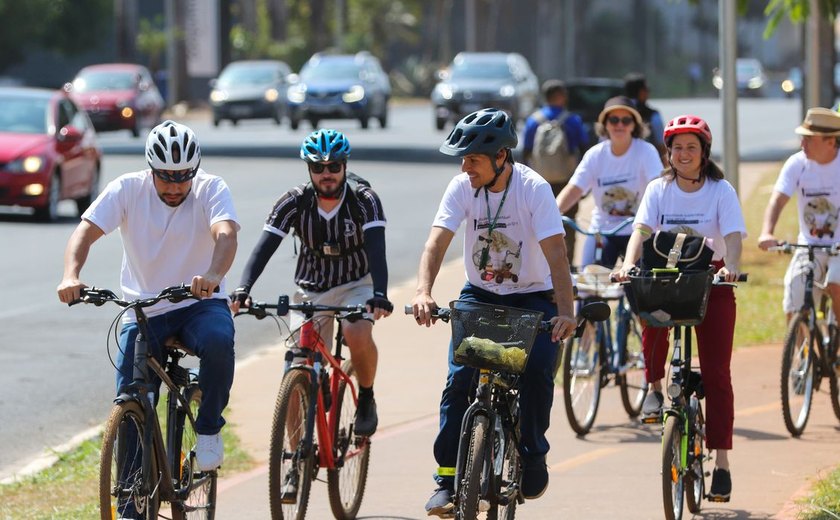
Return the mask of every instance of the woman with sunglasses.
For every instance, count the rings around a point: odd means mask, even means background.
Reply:
[[[292,231],[300,238],[301,246],[295,273],[295,282],[299,288],[293,297],[295,305],[306,301],[318,304],[342,306],[365,304],[369,314],[365,320],[343,323],[343,330],[360,386],[355,428],[357,435],[373,435],[378,423],[373,387],[378,355],[372,336],[373,320],[390,315],[393,307],[387,296],[388,275],[385,250],[385,217],[380,199],[371,188],[347,171],[347,160],[350,155],[350,144],[343,133],[328,129],[321,129],[309,134],[302,144],[300,154],[308,169],[309,182],[290,189],[276,202],[263,227],[263,232],[245,267],[240,284],[232,296],[234,313],[248,303],[249,292],[283,239]],[[331,328],[334,322],[331,316],[321,324],[321,337],[332,338]],[[293,314],[292,329],[296,326],[303,317]]]
[[[557,204],[561,213],[572,207],[587,193],[592,192],[594,202],[590,224],[590,231],[612,229],[628,218],[634,216],[648,183],[660,175],[662,164],[656,148],[645,140],[648,130],[630,98],[618,96],[608,99],[596,122],[596,133],[604,139],[586,152],[567,185],[557,197]],[[610,268],[614,267],[619,257],[623,255],[632,230],[629,225],[611,237],[602,237],[603,243],[602,257],[598,263]],[[588,236],[585,242],[581,266],[595,262],[595,237]]]

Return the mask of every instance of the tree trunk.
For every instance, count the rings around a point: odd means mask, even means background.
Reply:
[[[285,0],[268,0],[268,9],[271,22],[271,35],[273,40],[280,42],[284,41],[287,37],[288,8]]]

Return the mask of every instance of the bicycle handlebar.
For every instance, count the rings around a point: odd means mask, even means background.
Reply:
[[[734,282],[726,282],[724,278],[718,275],[715,275],[712,280],[712,285],[733,285],[738,282],[748,282],[748,273],[740,273],[737,280]],[[615,283],[619,283],[623,285],[627,285],[631,282],[627,281],[618,282],[611,273],[609,278],[611,282]],[[639,270],[635,272],[638,274]]]
[[[836,243],[831,245],[817,245],[782,242],[775,246],[768,247],[767,251],[774,252],[780,252],[786,254],[792,254],[795,249],[821,250],[826,252],[830,255],[836,255],[840,254],[840,243]]]
[[[366,306],[361,304],[353,306],[337,306],[317,304],[306,302],[299,304],[293,304],[289,303],[289,296],[285,295],[281,295],[278,299],[278,303],[274,304],[263,302],[253,302],[247,307],[246,307],[235,315],[249,314],[254,315],[258,319],[262,319],[271,314],[268,310],[276,310],[276,316],[286,316],[291,309],[302,313],[308,318],[313,317],[315,313],[320,312],[347,313],[336,317],[353,322],[361,318],[367,313]]]
[[[574,220],[566,216],[562,216],[562,218],[564,225],[568,224],[571,228],[580,233],[589,236],[594,236],[598,235],[606,237],[610,237],[615,235],[620,231],[633,222],[635,217],[629,217],[615,226],[614,228],[604,231],[588,231],[581,228],[578,225]]]
[[[120,299],[112,290],[93,287],[87,288],[82,288],[80,292],[80,298],[69,302],[67,306],[72,306],[80,303],[93,304],[97,306],[101,306],[107,302],[112,302],[123,308],[149,307],[165,299],[173,303],[177,303],[186,299],[200,299],[191,293],[191,289],[189,284],[179,284],[181,285],[171,286],[164,289],[156,296],[148,298],[144,298],[128,301]],[[216,287],[213,292],[218,293],[220,288]]]

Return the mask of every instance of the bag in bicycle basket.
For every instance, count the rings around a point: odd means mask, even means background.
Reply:
[[[641,265],[642,270],[648,270],[656,268],[677,268],[681,271],[692,270],[706,271],[711,263],[714,253],[712,249],[706,245],[706,237],[690,236],[683,233],[674,233],[660,230],[650,239],[643,242]]]
[[[455,363],[472,367],[501,371],[518,374],[524,372],[528,357],[544,313],[537,311],[459,300],[450,302],[451,314],[452,338],[455,346],[454,359]]]
[[[690,271],[667,273],[644,271],[639,275],[630,277],[630,284],[627,296],[632,309],[650,326],[659,327],[684,326],[693,326],[702,322],[705,316],[708,302],[709,293],[712,283],[713,269],[705,271]]]

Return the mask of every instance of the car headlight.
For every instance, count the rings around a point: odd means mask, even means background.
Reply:
[[[762,87],[764,82],[762,78],[760,77],[752,77],[748,82],[747,86],[751,89],[757,89]]]
[[[454,90],[451,86],[442,84],[438,86],[438,92],[441,97],[446,100],[451,100],[454,94]]]
[[[220,90],[212,90],[210,94],[210,98],[211,102],[215,103],[219,103],[223,102],[228,99],[228,95],[226,91]]]
[[[515,95],[515,87],[512,85],[505,85],[500,88],[499,93],[502,97],[511,97]]]
[[[294,85],[289,87],[287,91],[287,97],[288,101],[295,103],[301,103],[305,101],[306,97],[306,87],[303,85]]]
[[[789,79],[785,79],[781,84],[781,86],[782,90],[786,93],[792,93],[795,89],[793,81]]]
[[[361,101],[365,97],[365,93],[364,88],[360,85],[353,85],[349,90],[342,95],[342,98],[345,103],[352,103]]]
[[[264,98],[267,102],[271,103],[275,102],[278,98],[279,97],[279,93],[276,88],[271,88],[267,90],[266,90],[264,94]]]
[[[714,87],[718,89],[722,89],[723,84],[723,80],[721,76],[714,76],[712,82]]]
[[[41,169],[44,163],[44,159],[39,156],[29,156],[10,162],[6,165],[6,170],[12,173],[38,173]]]

